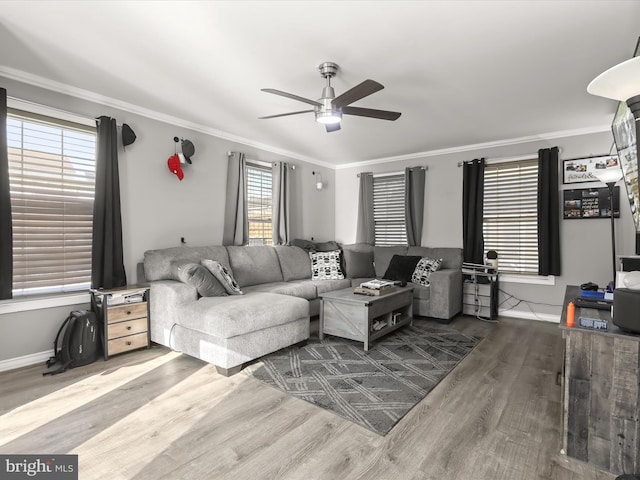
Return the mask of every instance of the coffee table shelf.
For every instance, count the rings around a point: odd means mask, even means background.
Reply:
[[[413,287],[404,287],[386,295],[376,296],[370,296],[354,294],[353,289],[349,288],[322,294],[320,313],[319,336],[321,340],[327,334],[357,341],[364,343],[364,350],[368,351],[371,342],[404,326],[413,322]],[[373,325],[379,321],[384,322],[384,326],[378,330],[374,329]]]

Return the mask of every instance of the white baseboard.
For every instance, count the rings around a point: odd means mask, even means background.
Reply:
[[[533,320],[544,321],[556,323],[560,323],[560,315],[547,314],[541,313],[535,313],[530,311],[508,310],[504,310],[500,309],[498,314],[500,316],[517,318]]]
[[[0,372],[6,371],[41,363],[45,366],[45,362],[54,355],[53,349],[48,351],[40,352],[5,360],[0,361]]]

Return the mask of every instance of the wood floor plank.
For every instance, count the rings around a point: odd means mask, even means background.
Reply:
[[[496,324],[481,322],[471,317],[459,316],[448,326],[429,321],[429,327],[485,337],[477,347],[384,437],[313,405],[290,396],[242,373],[231,377],[218,376],[213,366],[159,347],[128,353],[43,380],[41,365],[0,374],[0,453],[75,453],[79,455],[82,480],[106,479],[167,480],[185,479],[377,480],[401,479],[428,480],[573,480],[613,480],[614,476],[560,455],[560,390],[555,377],[562,364],[563,342],[557,324],[504,318]]]

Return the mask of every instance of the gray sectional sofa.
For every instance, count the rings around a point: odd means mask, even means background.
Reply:
[[[244,364],[267,354],[308,339],[310,317],[318,314],[320,309],[320,294],[330,291],[355,286],[374,275],[358,276],[361,271],[381,277],[393,255],[438,255],[445,260],[442,269],[431,274],[431,287],[418,286],[414,291],[414,314],[435,317],[446,321],[461,311],[462,302],[461,249],[452,248],[434,249],[423,247],[373,247],[366,245],[342,245],[346,278],[337,280],[311,280],[312,270],[308,252],[296,246],[233,246],[177,247],[146,251],[144,258],[144,276],[150,287],[150,320],[152,341],[214,364],[221,374],[230,375],[240,370]],[[229,269],[242,291],[242,295],[200,297],[195,287],[178,280],[175,265],[193,262],[198,263],[204,259],[214,260]]]

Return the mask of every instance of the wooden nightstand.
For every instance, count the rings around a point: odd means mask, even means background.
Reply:
[[[91,291],[98,317],[102,319],[103,325],[103,343],[104,359],[107,360],[110,356],[141,348],[149,348],[150,344],[149,311],[149,288],[145,286],[127,286],[118,288]]]

